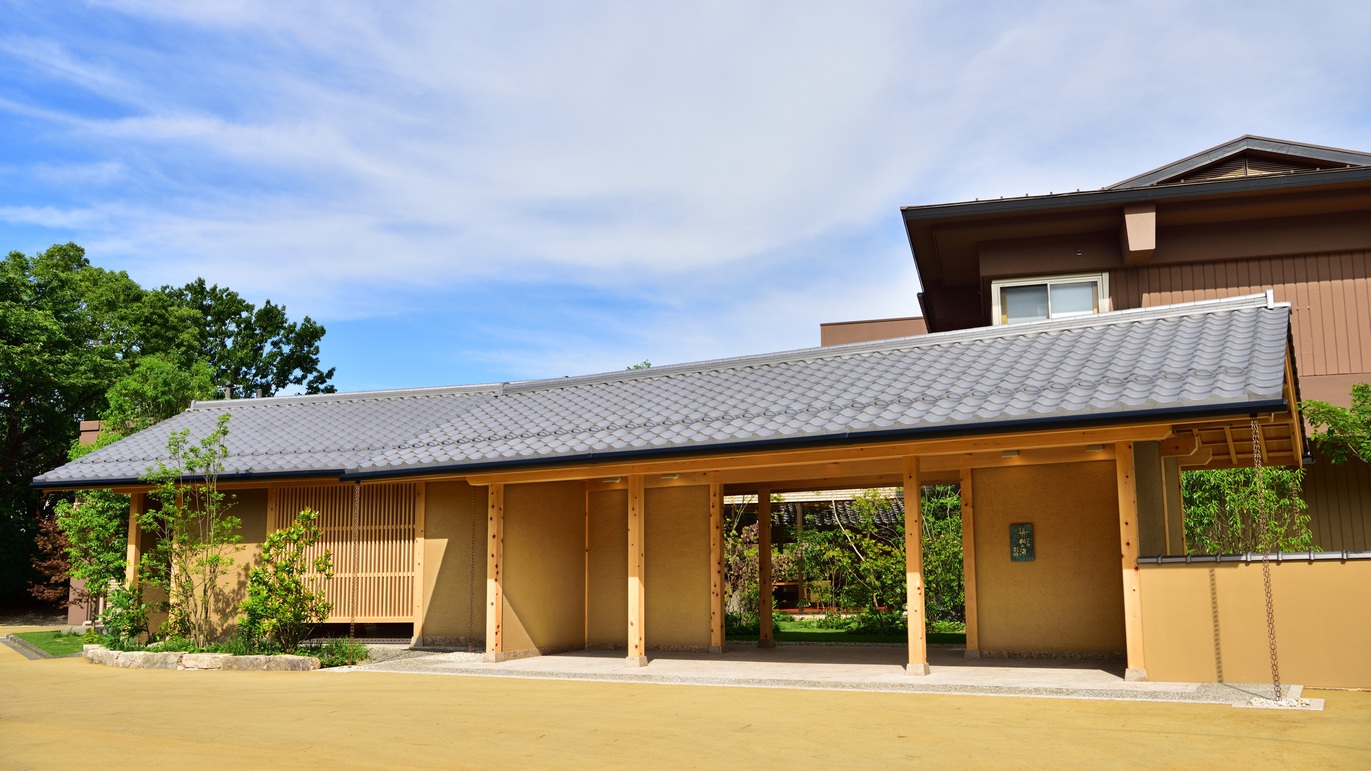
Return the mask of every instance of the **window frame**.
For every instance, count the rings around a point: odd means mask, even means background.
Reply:
[[[1099,295],[1098,313],[1108,312],[1110,308],[1108,277],[1108,272],[1092,273],[1066,274],[1024,278],[991,280],[992,304],[992,326],[1011,325],[1005,317],[1002,302],[1002,292],[1003,288],[1041,285],[1047,287],[1049,300],[1048,321],[1058,318],[1072,318],[1091,314],[1074,314],[1070,316],[1054,317],[1051,310],[1051,285],[1058,284],[1085,283],[1091,281],[1096,283]]]

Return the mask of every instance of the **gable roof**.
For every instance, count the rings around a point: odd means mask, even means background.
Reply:
[[[1104,190],[1119,190],[1185,182],[1204,181],[1288,172],[1371,166],[1371,153],[1366,153],[1249,135],[1244,136],[1109,186]]]
[[[63,488],[134,483],[163,457],[169,433],[188,429],[192,437],[207,435],[220,415],[231,414],[224,479],[311,475],[352,478],[481,471],[507,467],[753,449],[801,443],[825,444],[996,432],[1185,415],[1213,416],[1285,409],[1283,394],[1290,307],[1254,296],[1031,323],[568,378],[475,386],[202,402],[168,420],[35,478],[36,487]]]

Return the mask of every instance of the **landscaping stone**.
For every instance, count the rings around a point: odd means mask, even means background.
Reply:
[[[158,652],[136,651],[134,652],[120,652],[115,665],[122,668],[145,669],[177,669],[183,654],[179,652]]]
[[[258,671],[312,671],[320,668],[320,661],[313,657],[293,655],[263,655],[235,656],[230,654],[139,651],[113,651],[98,645],[85,645],[83,654],[92,663],[125,668],[145,669],[218,670]]]
[[[223,665],[226,660],[233,658],[232,654],[202,653],[186,653],[181,657],[180,668],[188,670],[215,670],[224,668]]]

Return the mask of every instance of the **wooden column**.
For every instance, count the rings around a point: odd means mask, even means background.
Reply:
[[[1116,468],[1121,547],[1122,586],[1124,594],[1124,609],[1127,659],[1126,680],[1138,681],[1147,679],[1143,642],[1143,622],[1141,600],[1140,577],[1138,565],[1139,545],[1137,490],[1133,441],[1116,443]]]
[[[503,557],[504,489],[502,483],[495,483],[488,486],[488,538],[486,642],[485,661],[501,661],[503,652],[503,590],[502,585],[504,572]]]
[[[758,492],[757,514],[758,518],[759,582],[759,611],[760,617],[759,648],[769,648],[775,646],[772,615],[773,603],[771,517],[770,487],[761,487]]]
[[[628,544],[628,654],[626,660],[626,666],[647,666],[645,631],[645,498],[643,475],[628,475]]]
[[[136,582],[138,565],[141,558],[141,530],[139,524],[139,517],[144,511],[144,494],[135,492],[130,495],[130,508],[127,537],[125,583],[126,587],[132,588]]]
[[[415,486],[415,519],[414,542],[413,616],[412,645],[422,645],[425,610],[425,594],[424,559],[426,516],[426,483],[418,482]]]
[[[922,542],[921,485],[918,457],[905,457],[903,470],[908,617],[909,661],[906,672],[910,675],[927,675],[930,671],[927,660]]]
[[[711,480],[709,487],[711,588],[711,608],[710,653],[720,653],[724,652],[725,636],[724,558],[723,507],[722,485],[716,480]]]
[[[583,646],[589,647],[590,564],[590,511],[591,503],[589,482],[587,482],[584,497],[585,514],[584,519],[584,570],[583,583],[584,587],[583,598]]]
[[[976,586],[976,571],[974,529],[974,489],[971,469],[961,469],[960,476],[961,515],[963,558],[966,635],[965,658],[980,658]]]

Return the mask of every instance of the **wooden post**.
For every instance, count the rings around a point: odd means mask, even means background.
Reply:
[[[589,645],[589,618],[590,590],[589,586],[590,578],[590,512],[591,502],[589,485],[587,483],[584,495],[585,516],[584,523],[584,571],[583,584],[584,588],[583,595],[583,646],[588,649]]]
[[[758,492],[757,515],[758,519],[759,581],[759,605],[760,623],[758,648],[775,647],[773,624],[773,602],[771,512],[770,487],[761,487]]]
[[[970,468],[960,470],[961,515],[963,558],[966,635],[965,658],[980,658],[978,619],[977,610],[975,546],[974,535],[974,502],[973,473]]]
[[[415,484],[415,519],[414,542],[413,616],[412,645],[422,645],[425,614],[425,594],[424,558],[426,517],[426,483],[420,482]]]
[[[488,537],[486,646],[484,661],[498,661],[502,659],[503,649],[503,592],[502,585],[504,570],[503,560],[504,484],[495,483],[488,486]]]
[[[927,658],[922,542],[921,488],[918,456],[904,458],[903,472],[905,519],[906,576],[907,580],[909,659],[907,674],[922,676],[930,673]]]
[[[138,521],[140,516],[144,511],[144,493],[131,493],[130,498],[130,508],[127,537],[125,583],[126,587],[132,588],[136,582],[138,565],[141,559],[141,532]]]
[[[627,666],[647,666],[645,631],[645,540],[644,536],[645,504],[644,480],[642,475],[629,475],[628,480],[628,645]]]
[[[711,610],[710,653],[723,653],[725,641],[725,622],[723,524],[723,506],[722,485],[716,479],[709,484],[711,588]]]
[[[1130,441],[1116,443],[1116,468],[1121,547],[1122,579],[1127,658],[1126,681],[1141,681],[1147,679],[1143,642],[1143,624],[1141,600],[1141,580],[1138,566],[1139,538],[1136,472],[1134,465],[1134,444]]]
[[[273,485],[268,487],[267,508],[267,532],[270,533],[282,528],[279,518],[279,488]]]

